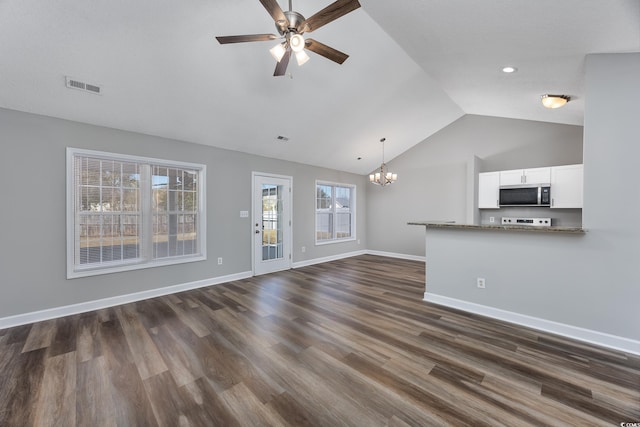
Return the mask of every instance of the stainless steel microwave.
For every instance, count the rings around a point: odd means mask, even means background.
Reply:
[[[550,192],[550,186],[511,186],[509,187],[501,187],[499,190],[499,202],[500,206],[550,206],[551,201]]]

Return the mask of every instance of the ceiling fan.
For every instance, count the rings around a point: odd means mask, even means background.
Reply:
[[[289,0],[289,11],[283,11],[276,0],[259,0],[275,21],[276,28],[280,36],[273,34],[260,34],[229,36],[219,36],[215,38],[222,44],[276,40],[280,38],[284,38],[283,42],[270,49],[271,53],[278,62],[274,72],[274,76],[281,76],[285,75],[291,54],[295,54],[299,66],[304,64],[309,58],[304,49],[312,51],[341,65],[348,58],[346,54],[310,38],[305,40],[302,35],[305,31],[309,33],[335,20],[360,7],[358,0],[338,0],[328,6],[307,19],[299,13],[292,10],[292,0]]]

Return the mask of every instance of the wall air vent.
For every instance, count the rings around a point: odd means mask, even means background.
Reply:
[[[86,83],[76,79],[66,76],[65,78],[66,86],[67,88],[79,90],[95,94],[101,94],[102,90],[100,86],[93,84]]]

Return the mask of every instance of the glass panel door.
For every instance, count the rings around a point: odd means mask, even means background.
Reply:
[[[291,268],[291,253],[290,249],[291,243],[291,178],[254,174],[253,233],[254,239],[254,274],[257,275]]]
[[[262,246],[261,255],[263,261],[269,260],[278,259],[283,257],[283,232],[282,209],[283,203],[282,199],[283,189],[283,185],[262,184]]]

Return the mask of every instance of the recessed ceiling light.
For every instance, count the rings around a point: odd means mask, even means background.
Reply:
[[[511,73],[517,72],[518,69],[516,67],[510,66],[505,66],[501,68],[501,71],[504,73],[510,74]]]

